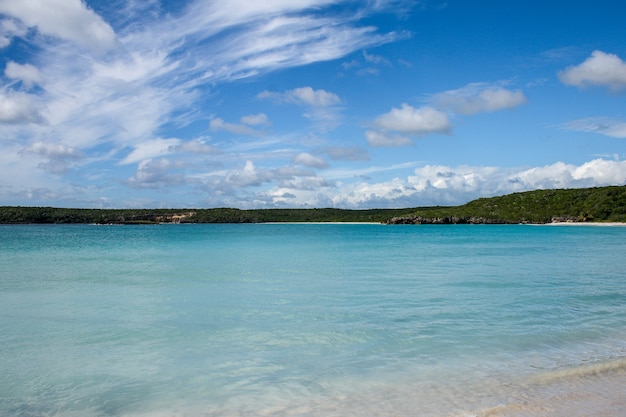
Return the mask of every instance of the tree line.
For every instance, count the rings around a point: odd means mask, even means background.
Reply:
[[[0,224],[78,224],[82,223],[111,224],[206,223],[254,223],[277,222],[369,222],[392,223],[546,223],[555,221],[592,222],[626,222],[626,185],[576,189],[538,190],[487,198],[480,198],[458,206],[443,206],[391,209],[374,209],[354,210],[330,208],[280,209],[255,209],[245,210],[233,208],[188,209],[95,209],[9,206],[0,207]]]

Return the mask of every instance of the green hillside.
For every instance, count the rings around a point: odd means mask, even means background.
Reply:
[[[626,222],[626,186],[577,189],[541,190],[517,193],[496,197],[477,199],[463,205],[451,207],[431,207],[396,209],[347,210],[327,208],[317,209],[270,209],[244,210],[229,208],[201,209],[85,209],[38,207],[0,207],[0,223],[9,224],[44,223],[152,224],[163,223],[252,223],[275,222],[378,222],[398,224],[407,223],[434,223],[438,224],[461,223],[545,223],[553,221],[602,222]]]
[[[612,186],[608,187],[577,189],[541,190],[510,194],[497,197],[481,198],[460,206],[450,207],[438,207],[418,208],[409,216],[400,216],[391,223],[413,223],[417,222],[431,223],[546,223],[554,221],[597,222],[626,222],[626,186]]]

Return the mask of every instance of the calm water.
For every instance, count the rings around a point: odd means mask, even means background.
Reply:
[[[530,400],[543,394],[544,408],[554,380],[574,391],[582,382],[601,383],[602,374],[626,385],[626,227],[482,226],[399,226],[332,224],[264,224],[258,225],[64,226],[56,225],[0,226],[0,415],[8,417],[181,416],[421,416],[478,415],[477,410],[499,410],[506,415],[531,415]]]

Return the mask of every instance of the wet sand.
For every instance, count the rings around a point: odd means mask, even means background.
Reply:
[[[559,372],[552,375],[545,375],[534,379],[531,384],[523,389],[520,397],[510,404],[499,406],[473,413],[466,416],[488,417],[623,417],[626,409],[626,369],[623,362],[613,366],[595,368],[591,367],[587,369]]]

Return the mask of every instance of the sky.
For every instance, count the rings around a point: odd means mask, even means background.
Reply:
[[[264,0],[0,0],[0,205],[102,208],[293,208],[330,207],[354,209],[457,205],[478,198],[538,189],[573,188],[626,184],[626,2],[611,0],[582,1],[418,0]]]

